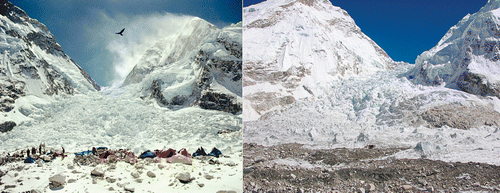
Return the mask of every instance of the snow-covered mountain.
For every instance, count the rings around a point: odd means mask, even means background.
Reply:
[[[397,63],[392,69],[371,71],[358,75],[347,76],[334,80],[324,69],[325,76],[316,76],[329,83],[322,86],[320,91],[324,93],[313,100],[286,100],[293,102],[277,111],[268,112],[265,117],[257,120],[247,119],[254,115],[244,116],[244,142],[268,146],[287,143],[300,143],[312,148],[362,148],[368,145],[373,145],[378,148],[399,147],[408,149],[382,159],[425,157],[431,159],[466,162],[473,161],[500,165],[500,99],[495,96],[482,96],[465,92],[460,89],[448,88],[450,84],[432,85],[414,84],[425,78],[414,75],[410,80],[411,73],[427,72],[426,76],[449,73],[448,81],[458,68],[452,68],[456,59],[450,56],[464,56],[471,50],[464,69],[469,69],[469,74],[482,74],[483,79],[475,84],[486,82],[484,90],[492,93],[493,87],[487,81],[500,77],[492,75],[499,73],[495,62],[482,62],[494,57],[497,51],[485,52],[487,43],[497,39],[493,36],[484,39],[474,35],[479,43],[467,42],[467,31],[484,35],[493,34],[496,24],[476,19],[478,23],[473,22],[466,29],[454,28],[450,32],[464,30],[466,34],[449,32],[447,38],[456,40],[449,42],[445,39],[439,44],[443,48],[422,54],[416,64]],[[248,67],[245,60],[244,78],[245,114],[248,106],[256,109],[255,115],[259,115],[259,101],[259,93],[262,100],[267,102],[270,110],[277,109],[274,102],[282,96],[275,87],[283,84],[282,77],[291,77],[291,70],[279,74],[276,66],[280,67],[278,53],[285,53],[284,57],[296,57],[295,61],[313,61],[310,65],[323,64],[320,60],[314,61],[316,56],[309,49],[315,49],[328,39],[318,37],[321,41],[317,41],[309,36],[296,36],[297,33],[309,33],[278,28],[277,26],[293,25],[296,20],[310,25],[322,21],[311,15],[323,15],[321,7],[329,2],[309,1],[273,1],[267,1],[244,10],[244,56],[250,58]],[[308,38],[303,47],[297,45],[286,47],[284,52],[279,47],[269,48],[281,39]],[[260,21],[262,29],[256,33],[246,18],[263,17]],[[361,40],[354,35],[345,35],[350,40],[342,40],[342,45],[360,44]],[[497,7],[498,1],[491,1],[480,11],[491,16],[494,12],[484,11]],[[334,29],[315,27],[324,30],[327,35],[332,31],[342,32],[345,28],[338,26]],[[440,65],[432,66],[430,61],[447,61],[443,59],[454,59],[449,63],[435,63]],[[303,50],[294,52],[292,56],[285,54],[292,48],[298,48]],[[308,15],[304,8],[315,9],[307,19],[300,20]],[[260,41],[269,44],[258,48],[251,47]],[[273,38],[256,40],[246,37],[259,37],[259,35]],[[296,15],[296,19],[286,23],[278,18],[294,18]],[[421,68],[423,58],[428,57],[428,64]],[[285,14],[287,9],[295,10],[294,15]],[[341,13],[331,15],[343,15],[340,8],[330,8]],[[294,97],[298,89],[285,95]],[[269,9],[280,10],[273,13],[262,11]],[[296,78],[298,83],[303,83],[307,76],[301,79]],[[267,82],[261,77],[276,78]],[[346,58],[338,61],[353,62]],[[475,14],[465,18],[473,18],[480,14]],[[490,49],[497,49],[495,42]],[[489,17],[491,21],[496,21],[496,17]],[[253,55],[246,53],[249,48]],[[318,65],[325,68],[333,66]],[[246,103],[247,95],[251,100]],[[367,69],[385,69],[373,67]],[[283,92],[290,91],[282,87]],[[371,50],[365,45],[364,50]],[[378,59],[373,54],[372,60]],[[311,88],[306,83],[304,88]],[[282,32],[283,36],[275,36]],[[303,165],[317,163],[310,162]],[[364,65],[359,65],[362,70]],[[314,89],[309,89],[315,94]]]
[[[105,87],[101,89],[65,54],[44,25],[29,17],[19,8],[0,0],[0,54],[1,67],[0,72],[1,104],[6,106],[6,112],[0,112],[0,156],[5,157],[14,152],[44,144],[48,147],[65,147],[66,153],[81,152],[93,147],[103,146],[112,149],[129,149],[137,155],[147,150],[172,148],[177,149],[186,148],[189,153],[193,153],[201,146],[207,149],[214,147],[218,148],[233,166],[230,170],[223,170],[224,176],[213,175],[218,179],[217,188],[240,192],[242,187],[242,166],[241,71],[242,60],[241,37],[241,23],[218,29],[213,25],[199,18],[186,16],[176,21],[185,25],[175,34],[171,34],[161,39],[142,38],[146,41],[157,41],[144,55],[140,63],[136,65],[122,86]],[[184,184],[180,187],[168,186],[168,189],[177,192],[201,192],[213,190],[214,186],[200,186],[199,183],[210,183],[205,178],[188,186]],[[10,190],[20,192],[32,190],[49,191],[48,180],[43,178],[39,183],[26,183]],[[201,166],[195,160],[193,165],[178,165],[179,171],[169,166],[168,180],[176,180],[175,175],[180,172],[192,173]],[[141,188],[136,187],[135,191],[151,191],[159,186],[148,186]],[[79,190],[87,189],[86,184],[77,182],[75,188]],[[2,182],[9,181],[8,176],[0,176]],[[94,184],[101,191],[107,189]],[[66,175],[66,171],[58,170],[62,175]],[[28,174],[18,174],[22,179]],[[193,18],[184,24],[185,18]],[[44,164],[45,171],[50,164]],[[67,162],[73,165],[73,159]]]
[[[394,62],[377,44],[364,34],[345,10],[334,6],[327,0],[270,0],[244,8],[244,22],[243,26],[244,34],[244,56],[245,60],[244,69],[244,112],[246,120],[254,120],[268,112],[275,110],[292,103],[298,99],[322,95],[322,88],[333,80],[355,76],[363,76],[375,73],[376,71],[389,69],[394,66]]]
[[[0,111],[3,115],[0,119],[1,126],[8,125],[12,126],[21,115],[18,108],[15,106],[16,100],[21,97],[31,95],[42,98],[63,93],[67,94],[82,93],[99,90],[100,88],[83,69],[78,66],[72,59],[63,52],[60,45],[56,43],[54,36],[49,32],[46,26],[31,18],[22,10],[5,0],[1,0],[0,5]]]
[[[220,29],[204,20],[199,18],[193,18],[176,33],[160,39],[150,48],[143,55],[140,63],[135,66],[125,79],[124,84],[141,98],[154,98],[163,106],[170,105],[190,106],[198,105],[202,108],[207,109],[220,110],[236,114],[241,112],[241,99],[242,95],[241,86],[242,49],[241,23],[236,24]]]
[[[462,90],[469,93],[484,96],[495,96],[500,97],[500,1],[496,0],[489,0],[487,4],[476,13],[466,16],[448,31],[435,47],[421,54],[416,60],[416,67],[405,75],[415,83],[427,85],[436,85],[445,84],[445,87]]]

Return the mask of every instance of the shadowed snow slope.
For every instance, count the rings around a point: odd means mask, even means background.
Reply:
[[[490,0],[479,12],[466,16],[457,24],[449,30],[434,48],[421,54],[416,60],[416,66],[406,76],[415,83],[427,85],[437,85],[444,84],[449,88],[458,89],[473,94],[485,96],[496,96],[500,98],[500,1],[494,0]]]
[[[393,67],[393,61],[379,46],[363,33],[346,11],[332,5],[330,1],[316,0],[270,0],[244,8],[244,55],[245,59],[244,72],[245,120],[254,120],[266,113],[275,110],[292,103],[298,99],[322,95],[324,86],[336,79],[373,74],[377,71]]]
[[[49,98],[54,95],[65,94],[85,93],[101,89],[90,77],[90,76],[63,52],[59,44],[57,44],[53,36],[44,25],[35,20],[28,17],[25,12],[7,1],[0,1],[0,103],[0,112],[4,113],[0,117],[0,123],[7,121],[13,121],[18,123],[23,117],[14,103],[21,97],[32,95],[43,98]]]

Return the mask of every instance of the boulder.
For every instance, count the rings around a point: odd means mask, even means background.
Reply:
[[[177,179],[182,183],[189,183],[192,179],[189,172],[183,172],[179,173],[176,177],[176,179]]]
[[[105,172],[105,171],[100,168],[95,168],[91,171],[91,175],[94,176],[103,177]]]
[[[54,188],[60,187],[64,185],[66,181],[66,176],[65,176],[61,174],[57,174],[49,178],[49,180]]]

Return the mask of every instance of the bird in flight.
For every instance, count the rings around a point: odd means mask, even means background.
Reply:
[[[123,36],[123,33],[125,29],[124,27],[120,32],[117,33],[115,33],[120,35]]]

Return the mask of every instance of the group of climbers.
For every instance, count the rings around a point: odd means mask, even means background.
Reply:
[[[219,158],[222,154],[220,150],[214,147],[208,155],[202,147],[198,148],[195,153],[191,154],[188,153],[187,149],[183,148],[178,151],[172,148],[159,150],[157,149],[153,151],[148,150],[142,153],[137,157],[132,151],[121,149],[113,151],[105,147],[99,147],[97,148],[93,147],[92,150],[82,151],[84,152],[75,153],[75,156],[97,156],[101,163],[112,161],[124,161],[128,163],[135,164],[139,158],[140,159],[152,158],[158,162],[159,162],[163,159],[168,163],[180,163],[191,164],[191,158],[199,156],[211,156]],[[11,156],[8,153],[8,157],[11,157],[18,159],[24,159],[24,163],[33,163],[40,158],[44,161],[50,161],[58,157],[67,157],[64,147],[62,147],[62,151],[49,150],[48,153],[43,143],[41,143],[38,148],[32,147],[31,149],[23,150],[19,153],[15,153]]]
[[[23,163],[34,163],[36,160],[41,159],[47,162],[52,160],[56,158],[57,157],[61,157],[63,158],[68,156],[66,154],[65,156],[65,151],[64,147],[62,147],[62,151],[55,151],[49,150],[49,152],[47,152],[45,148],[45,144],[41,143],[37,149],[34,147],[26,149],[26,151],[22,150],[21,151],[20,153],[14,153],[11,157],[16,158],[21,158],[21,159],[25,158]],[[26,153],[26,159],[24,156]],[[8,156],[10,157],[10,153]]]

